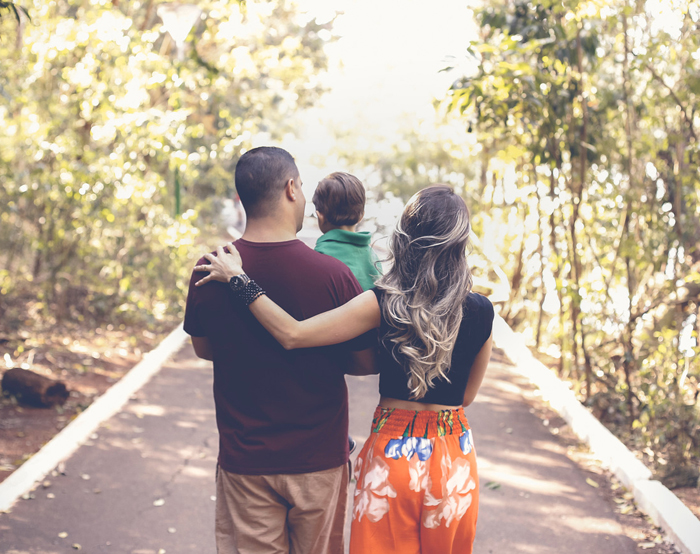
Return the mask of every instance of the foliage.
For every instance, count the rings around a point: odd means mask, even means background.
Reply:
[[[16,4],[15,2],[3,0],[0,0],[0,20],[7,11],[15,18],[17,24],[21,24],[21,14],[24,14],[27,18],[29,15],[25,8]]]
[[[601,419],[615,422],[659,464],[683,465],[700,456],[700,360],[697,343],[700,296],[700,120],[700,32],[700,4],[696,1],[537,2],[488,0],[478,14],[482,35],[469,52],[481,62],[478,71],[457,81],[450,92],[449,107],[477,132],[482,147],[479,203],[492,223],[490,236],[501,234],[501,263],[511,279],[511,294],[502,311],[506,319],[528,331],[534,345],[559,358],[558,371],[576,381],[578,389]]]
[[[370,186],[375,185],[380,200],[388,193],[399,198],[405,202],[417,191],[432,183],[441,182],[450,184],[461,190],[473,175],[471,168],[472,161],[468,151],[464,147],[461,127],[457,128],[446,125],[432,127],[424,124],[418,128],[406,129],[395,143],[385,150],[377,149],[367,152],[357,145],[352,136],[338,136],[338,142],[343,142],[343,148],[337,153],[350,167],[370,168],[370,173],[365,177]]]
[[[235,161],[261,131],[272,137],[290,131],[283,125],[289,112],[312,104],[321,92],[316,76],[327,64],[323,49],[326,27],[301,19],[289,2],[246,2],[243,6],[234,0],[212,0],[198,3],[204,14],[190,33],[183,61],[176,59],[171,38],[160,23],[153,0],[109,3],[93,0],[77,4],[63,0],[47,3],[36,0],[30,8],[34,22],[24,28],[19,47],[7,39],[0,42],[0,179],[3,185],[0,197],[0,309],[10,330],[26,324],[26,314],[8,312],[18,298],[36,300],[39,319],[59,321],[66,318],[115,321],[181,317],[198,229],[217,214],[216,198],[232,193]],[[184,215],[175,215],[174,180],[182,182]],[[8,37],[16,33],[11,20],[0,19],[0,36]]]

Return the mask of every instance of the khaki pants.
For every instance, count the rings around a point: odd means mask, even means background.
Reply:
[[[275,475],[240,475],[227,472],[219,467],[217,475],[216,527],[217,554],[342,554],[344,550],[344,529],[347,507],[348,465],[328,470],[303,474]]]

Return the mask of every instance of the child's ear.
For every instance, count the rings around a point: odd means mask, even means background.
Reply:
[[[330,230],[330,226],[327,219],[323,213],[316,210],[316,214],[318,223],[319,230],[324,234]]]

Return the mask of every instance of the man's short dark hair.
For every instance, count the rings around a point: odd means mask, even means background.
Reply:
[[[337,227],[358,224],[364,213],[366,197],[364,187],[358,178],[350,174],[342,172],[334,172],[319,182],[312,200],[317,210],[325,216],[329,223]]]
[[[244,153],[236,164],[235,175],[235,187],[248,217],[260,217],[268,215],[276,205],[287,181],[296,178],[299,173],[294,159],[286,150],[276,147],[258,147]]]

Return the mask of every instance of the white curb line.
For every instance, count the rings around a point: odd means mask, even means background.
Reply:
[[[604,465],[610,469],[629,491],[633,492],[637,504],[642,511],[651,517],[655,524],[665,530],[683,554],[700,554],[700,520],[667,488],[657,481],[653,481],[651,472],[630,450],[590,413],[576,398],[573,392],[549,369],[534,357],[520,334],[513,331],[500,316],[496,315],[494,320],[493,335],[496,345],[501,348],[515,365],[514,369],[542,391],[542,396],[567,422],[578,437],[589,446],[592,452]]]
[[[658,481],[637,481],[635,485],[634,496],[640,509],[649,515],[653,521],[663,528],[674,542],[683,552],[695,554],[700,552],[700,523],[690,510],[685,506],[675,494]]]
[[[161,368],[168,358],[180,349],[188,335],[184,331],[181,323],[153,350],[145,354],[142,360],[35,454],[0,484],[0,512],[9,510],[19,497],[30,491],[38,481],[42,479],[61,462],[73,454],[103,422],[119,411],[135,392],[145,385]]]

